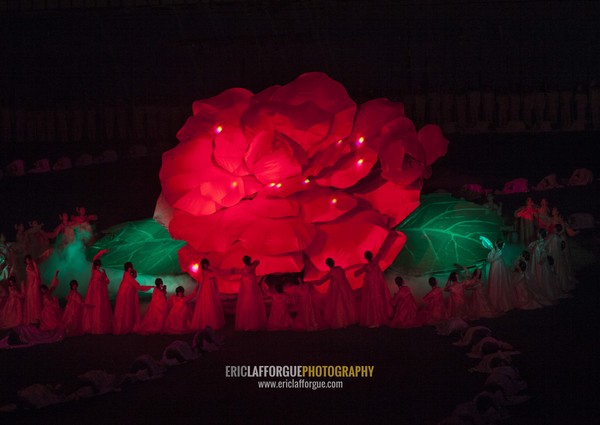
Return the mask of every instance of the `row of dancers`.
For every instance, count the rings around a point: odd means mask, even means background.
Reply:
[[[555,304],[559,299],[567,297],[569,292],[574,288],[576,281],[572,275],[565,241],[562,236],[561,224],[557,224],[555,233],[548,235],[544,229],[538,230],[538,239],[530,244],[513,262],[511,267],[506,266],[503,257],[505,244],[501,241],[494,243],[487,259],[489,266],[487,285],[482,282],[482,269],[475,269],[471,274],[466,269],[466,279],[460,281],[457,271],[451,273],[444,289],[451,293],[445,305],[440,290],[435,291],[435,287],[424,299],[427,303],[438,306],[436,318],[442,320],[450,318],[475,319],[482,317],[495,317],[513,309],[531,310]]]
[[[202,260],[193,275],[198,283],[189,295],[181,285],[168,300],[162,280],[157,278],[154,287],[142,285],[135,279],[137,275],[132,263],[125,263],[123,275],[117,294],[113,313],[108,294],[109,277],[102,268],[101,257],[108,251],[102,250],[95,256],[92,264],[91,277],[85,298],[78,293],[78,281],[71,281],[64,312],[60,309],[57,297],[53,294],[58,285],[58,270],[49,286],[43,285],[37,264],[31,256],[26,256],[26,279],[20,290],[13,275],[8,278],[8,293],[0,311],[0,328],[10,328],[23,324],[39,323],[41,330],[61,329],[67,335],[95,334],[162,333],[181,334],[209,327],[220,329],[226,324],[217,285],[217,276],[224,273],[237,273],[242,276],[236,306],[235,329],[240,331],[293,329],[300,330],[313,330],[325,328],[340,328],[360,322],[366,326],[376,326],[387,323],[391,310],[389,291],[382,273],[370,252],[365,255],[370,261],[356,272],[356,276],[365,273],[363,302],[358,305],[343,268],[336,266],[332,259],[326,259],[331,271],[320,280],[296,286],[296,290],[284,291],[283,282],[275,283],[269,290],[272,301],[268,319],[260,283],[255,271],[260,262],[244,255],[242,268],[225,271],[211,268],[208,259]],[[323,312],[317,308],[313,285],[320,285],[330,280]],[[146,314],[140,318],[138,292],[155,288]],[[298,307],[293,320],[289,310],[293,299]]]
[[[379,264],[379,259],[370,252],[365,252],[366,263],[354,272],[355,276],[365,275],[359,301],[348,281],[345,270],[329,258],[325,261],[330,271],[320,279],[287,286],[280,282],[274,284],[268,289],[271,300],[270,313],[267,317],[263,294],[256,270],[260,262],[244,255],[242,268],[225,271],[211,268],[208,259],[202,260],[193,275],[198,283],[189,295],[181,285],[169,299],[162,279],[157,279],[154,286],[141,285],[136,279],[137,275],[132,263],[125,263],[123,275],[118,291],[113,313],[108,294],[109,279],[101,266],[101,257],[108,251],[102,250],[94,257],[89,285],[84,299],[78,292],[78,281],[71,280],[64,313],[53,293],[58,285],[58,271],[49,286],[42,285],[39,270],[31,255],[25,258],[27,278],[21,291],[12,275],[8,280],[7,301],[0,301],[0,328],[9,328],[23,324],[39,323],[41,330],[61,329],[67,335],[97,334],[160,333],[183,334],[210,326],[218,330],[226,324],[217,284],[217,275],[236,272],[242,276],[236,305],[235,329],[240,331],[269,330],[312,330],[341,328],[356,324],[367,327],[389,326],[399,328],[407,328],[433,324],[452,318],[474,319],[497,316],[513,308],[532,309],[552,304],[573,288],[565,245],[559,224],[556,231],[549,236],[540,228],[538,239],[514,263],[512,271],[503,264],[503,242],[497,242],[488,255],[489,269],[487,286],[482,278],[482,270],[477,268],[471,272],[465,268],[462,281],[457,271],[451,273],[443,290],[434,277],[429,279],[431,290],[423,299],[424,306],[418,307],[410,289],[399,275],[395,280],[398,290],[392,298]],[[154,289],[147,313],[141,318],[138,292]],[[329,286],[323,303],[313,287],[329,282]]]
[[[15,274],[18,279],[24,279],[24,273],[22,266],[25,255],[30,255],[35,259],[43,259],[49,255],[52,247],[62,248],[79,238],[86,246],[93,242],[93,227],[92,222],[98,219],[95,214],[88,214],[84,207],[75,207],[76,213],[71,215],[66,212],[62,212],[58,216],[59,221],[53,231],[44,231],[44,224],[34,219],[28,223],[28,228],[22,223],[15,224],[15,239],[12,243],[7,241],[5,235],[0,233],[0,280],[4,280],[11,274]],[[52,239],[56,242],[51,243]]]
[[[156,279],[155,287],[138,284],[132,262],[125,263],[123,276],[118,290],[113,314],[108,294],[109,279],[101,266],[101,259],[106,250],[98,252],[93,261],[90,282],[84,299],[78,292],[78,281],[71,280],[64,313],[60,308],[57,297],[52,294],[58,285],[58,271],[49,287],[42,284],[36,262],[28,255],[25,260],[27,276],[23,291],[18,288],[14,276],[9,277],[8,298],[0,312],[0,328],[7,328],[39,322],[40,330],[61,329],[67,335],[95,334],[160,333],[178,334],[191,332],[209,326],[218,330],[226,324],[217,286],[217,276],[227,272],[211,268],[208,260],[203,259],[194,275],[198,283],[192,293],[186,295],[183,287],[178,287],[174,295],[167,299],[165,288],[161,279]],[[435,323],[448,317],[443,296],[435,278],[429,279],[433,290],[424,298],[425,306],[419,309],[411,292],[400,276],[394,280],[399,289],[393,299],[382,272],[378,265],[379,259],[368,251],[364,254],[367,263],[354,272],[355,276],[365,274],[359,302],[349,283],[345,271],[330,258],[325,261],[330,271],[318,281],[301,282],[285,287],[282,282],[275,283],[268,289],[271,300],[271,307],[268,317],[256,269],[260,262],[247,256],[243,257],[244,267],[229,271],[242,275],[235,313],[235,329],[240,331],[269,330],[302,330],[335,329],[357,324],[367,327],[389,326],[403,328]],[[137,292],[155,288],[146,314],[141,318]],[[323,301],[314,287],[326,283],[330,284]],[[458,311],[452,294],[460,285],[456,284],[445,288],[451,290],[450,305],[455,305],[449,311]],[[475,289],[480,286],[480,274],[476,271],[469,288]]]

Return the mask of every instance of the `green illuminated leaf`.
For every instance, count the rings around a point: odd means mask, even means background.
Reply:
[[[482,244],[480,240],[481,236],[491,240],[498,240],[501,236],[502,219],[495,213],[480,205],[454,198],[447,194],[432,194],[422,196],[420,206],[396,228],[407,236],[407,241],[403,249],[389,268],[399,273],[407,275],[420,275],[455,270],[455,263],[467,266],[473,265],[486,259],[489,252]]]
[[[110,250],[102,258],[103,266],[107,268],[122,269],[124,263],[131,261],[139,274],[156,275],[181,274],[177,253],[186,242],[173,240],[165,228],[152,219],[138,221],[121,223],[106,230],[105,235],[86,251],[86,258],[91,261],[96,253],[103,249]]]

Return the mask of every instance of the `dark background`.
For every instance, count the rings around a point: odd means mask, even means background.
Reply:
[[[273,84],[284,84],[305,72],[319,70],[342,82],[354,97],[399,97],[414,90],[435,88],[460,89],[491,87],[498,89],[523,89],[531,87],[573,88],[577,84],[587,84],[599,78],[600,5],[595,1],[481,0],[385,0],[219,1],[52,0],[6,1],[0,2],[0,46],[2,53],[0,69],[1,99],[9,104],[42,105],[73,101],[92,102],[167,100],[189,105],[192,100],[212,95],[232,86],[241,86],[257,92]]]

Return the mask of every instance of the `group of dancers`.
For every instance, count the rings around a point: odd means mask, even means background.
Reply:
[[[419,307],[410,289],[399,275],[394,279],[398,289],[392,298],[376,256],[369,251],[365,253],[366,263],[354,272],[355,276],[365,275],[359,298],[349,284],[345,270],[329,258],[325,261],[331,270],[318,281],[302,281],[289,285],[279,281],[270,286],[262,285],[255,271],[260,262],[244,255],[242,268],[227,271],[213,269],[207,259],[203,259],[193,276],[198,282],[189,295],[182,286],[177,287],[174,294],[168,298],[162,279],[156,279],[155,286],[142,285],[136,280],[137,274],[131,262],[125,263],[113,310],[108,295],[109,278],[102,268],[101,258],[107,251],[100,251],[93,259],[90,281],[84,298],[78,291],[78,282],[71,279],[64,312],[60,307],[57,297],[53,294],[59,283],[57,270],[49,286],[42,284],[38,266],[31,256],[25,257],[27,277],[20,290],[13,275],[8,278],[8,290],[0,309],[0,327],[5,329],[24,324],[38,324],[41,330],[60,330],[66,336],[89,334],[152,334],[157,333],[184,334],[210,327],[217,330],[225,326],[225,318],[217,284],[217,276],[226,273],[239,273],[241,278],[235,313],[235,329],[239,331],[272,330],[310,330],[343,328],[355,324],[367,327],[387,326],[405,328],[436,324],[452,318],[469,319],[497,316],[513,308],[530,309],[552,304],[571,289],[573,281],[569,272],[564,242],[557,231],[547,237],[544,229],[539,230],[539,239],[530,245],[531,255],[527,250],[516,260],[512,271],[504,265],[502,258],[503,244],[497,241],[488,257],[490,268],[486,285],[482,279],[482,269],[464,270],[462,281],[458,272],[451,272],[443,290],[434,276],[429,279],[431,290],[423,299],[423,306]],[[138,291],[154,290],[147,311],[141,317]],[[313,287],[330,282],[323,300]],[[269,291],[271,305],[268,317],[263,288]]]
[[[137,274],[131,262],[125,263],[123,274],[112,310],[108,291],[109,279],[102,267],[101,257],[108,251],[102,249],[93,259],[89,284],[85,296],[78,293],[78,281],[72,279],[63,312],[54,293],[59,284],[58,270],[49,286],[42,284],[38,265],[30,255],[25,256],[26,278],[19,288],[13,274],[8,279],[8,293],[4,294],[0,308],[0,328],[8,329],[21,325],[38,325],[41,330],[58,330],[68,336],[87,334],[148,334],[159,333],[178,334],[189,333],[209,327],[219,329],[225,327],[225,318],[216,278],[223,274],[239,274],[241,278],[235,313],[235,329],[241,331],[298,329],[313,330],[328,328],[340,328],[359,323],[371,327],[389,324],[394,300],[390,300],[390,293],[376,258],[369,252],[364,253],[368,262],[354,273],[365,276],[361,302],[357,302],[356,296],[349,283],[344,269],[335,265],[334,259],[326,259],[330,270],[321,280],[310,282],[301,282],[287,287],[280,281],[269,286],[262,283],[255,271],[260,262],[247,256],[242,257],[243,268],[227,270],[213,269],[207,259],[203,259],[196,270],[191,272],[197,283],[192,292],[187,295],[183,286],[178,286],[172,296],[168,297],[162,279],[157,278],[154,286],[141,285],[136,279]],[[138,292],[154,289],[146,314],[141,317]],[[314,287],[330,281],[324,303],[319,302]],[[263,288],[268,291],[271,304],[268,317]]]
[[[14,228],[16,233],[14,242],[8,243],[4,234],[0,234],[0,281],[7,279],[10,274],[14,274],[18,280],[23,280],[25,273],[23,267],[25,256],[29,255],[39,262],[48,257],[54,248],[63,248],[79,239],[86,245],[93,243],[93,230],[92,221],[98,220],[96,215],[87,213],[85,207],[75,207],[76,213],[71,215],[66,212],[58,214],[58,223],[52,232],[44,230],[44,224],[35,219],[28,222],[28,228],[22,223],[15,224]]]
[[[568,235],[572,234],[554,207],[551,215],[545,214],[548,209],[547,201],[542,200],[541,207],[535,207],[529,197],[526,207],[517,211],[518,218],[525,211],[529,211],[528,218],[521,221],[520,230],[529,229],[523,233],[523,249],[518,257],[512,262],[511,266],[507,266],[503,258],[505,245],[503,241],[487,242],[490,249],[487,259],[489,266],[486,285],[481,281],[482,269],[476,269],[470,275],[467,270],[466,279],[459,283],[457,272],[451,273],[444,290],[451,292],[445,313],[447,318],[457,318],[476,319],[480,317],[493,317],[504,313],[512,309],[534,309],[555,304],[561,298],[569,297],[568,293],[574,289],[576,281],[573,276],[568,245]],[[429,301],[442,306],[444,302],[438,294],[437,301]],[[424,298],[436,299],[433,292]],[[532,239],[529,233],[533,233],[538,236]],[[470,297],[465,295],[471,291]]]
[[[562,229],[563,236],[575,236],[578,232],[572,229],[559,212],[558,208],[554,207],[550,208],[547,198],[542,198],[538,206],[531,197],[527,197],[525,205],[517,209],[514,213],[514,217],[516,220],[516,226],[519,238],[519,242],[526,246],[537,240],[537,230],[544,229],[548,235],[556,231],[556,225],[560,224]]]
[[[225,327],[225,317],[216,279],[225,274],[240,274],[240,286],[235,308],[235,329],[239,331],[337,329],[357,324],[366,327],[388,326],[398,328],[407,328],[434,324],[453,318],[476,320],[482,317],[494,317],[513,309],[533,309],[553,304],[573,289],[575,281],[571,274],[567,238],[572,233],[556,209],[550,210],[545,199],[538,208],[529,197],[525,206],[516,211],[522,242],[526,248],[509,268],[503,260],[504,242],[490,243],[489,270],[485,279],[485,268],[468,269],[458,265],[456,271],[451,272],[443,289],[434,276],[429,279],[430,291],[419,306],[401,276],[394,278],[397,289],[393,297],[379,265],[379,258],[368,251],[364,253],[365,263],[344,269],[331,258],[325,260],[329,270],[320,280],[304,281],[300,274],[292,285],[279,280],[267,285],[255,274],[260,261],[243,256],[242,267],[229,270],[219,270],[212,267],[207,259],[203,259],[191,274],[198,284],[188,295],[180,285],[169,298],[161,278],[156,279],[154,286],[141,285],[136,279],[137,275],[132,263],[125,263],[113,310],[108,293],[109,279],[102,267],[101,257],[107,252],[102,250],[94,257],[89,284],[85,296],[79,294],[77,281],[71,279],[64,312],[54,292],[59,283],[57,271],[49,285],[43,284],[35,257],[29,254],[24,256],[25,271],[22,285],[17,285],[17,272],[0,277],[5,283],[0,286],[0,328],[6,329],[20,325],[38,324],[41,330],[59,330],[66,335],[99,334],[158,333],[181,334],[203,329],[207,326],[217,329]],[[64,236],[54,244],[74,241],[75,228],[87,229],[95,216],[88,216],[82,206],[76,216],[60,215],[61,222],[49,237]],[[138,292],[152,290],[153,294],[146,313],[141,317]],[[362,289],[354,292],[345,274],[354,269],[355,278],[364,275]],[[40,226],[34,222],[28,235],[38,233]],[[328,283],[328,287],[324,295],[314,287]],[[270,310],[265,303],[265,299],[270,300]],[[4,271],[17,269],[5,266]],[[537,229],[537,239],[531,236]]]

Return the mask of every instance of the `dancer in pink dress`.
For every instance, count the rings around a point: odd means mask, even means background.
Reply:
[[[538,230],[541,229],[547,230],[545,231],[549,233],[553,230],[552,218],[547,199],[543,198],[540,203],[540,207],[538,208],[534,217],[536,221]]]
[[[517,220],[517,225],[519,233],[519,240],[522,244],[526,245],[535,240],[535,216],[537,212],[537,208],[531,197],[528,197],[525,206],[521,207],[515,211],[514,215]]]
[[[182,334],[191,332],[192,330],[190,326],[191,313],[189,305],[197,295],[199,286],[198,284],[192,294],[185,296],[184,288],[182,286],[178,286],[174,295],[169,298],[168,303],[169,311],[165,321],[163,332],[169,334]]]
[[[25,296],[24,296],[19,288],[16,284],[16,280],[15,276],[10,276],[8,279],[8,291],[9,293],[8,298],[3,308],[0,312],[0,329],[9,329],[21,325],[23,322],[23,304]]]
[[[60,326],[63,329],[66,336],[79,336],[84,334],[83,327],[83,318],[84,304],[83,297],[78,292],[78,282],[75,280],[71,280],[69,293],[66,298],[66,304]]]
[[[504,245],[503,241],[497,241],[488,255],[487,261],[489,262],[488,285],[488,297],[491,307],[497,312],[502,313],[510,310],[515,307],[514,291],[511,285],[509,273],[502,258]]]
[[[466,318],[465,286],[464,282],[458,282],[458,272],[452,272],[449,277],[445,286],[444,291],[449,292],[450,294],[447,304],[447,310],[448,318]]]
[[[320,285],[327,281],[331,281],[328,289],[323,313],[323,317],[326,327],[333,329],[342,328],[358,323],[357,308],[355,298],[343,268],[335,265],[333,258],[326,258],[326,264],[331,270],[319,280],[315,282],[315,285]]]
[[[81,240],[87,245],[91,242],[93,242],[93,228],[91,222],[98,219],[96,215],[92,214],[87,215],[84,207],[76,207],[77,215],[71,216],[71,224],[75,232],[77,232]]]
[[[30,254],[25,256],[26,273],[25,298],[23,320],[23,324],[30,324],[39,323],[42,305],[40,288],[41,286],[41,279],[39,270],[36,262],[32,258]]]
[[[147,311],[136,330],[136,333],[143,334],[154,334],[159,333],[163,330],[168,312],[168,305],[166,296],[163,290],[163,283],[162,279],[158,278],[155,281],[155,287],[153,290],[152,298]]]
[[[38,259],[48,250],[49,246],[49,242],[47,233],[42,229],[43,225],[36,220],[32,220],[29,224],[30,227],[26,230],[27,245],[29,254],[31,254],[34,259]]]
[[[57,270],[52,280],[50,288],[43,284],[40,289],[41,290],[43,306],[40,317],[40,330],[54,330],[58,328],[61,322],[63,314],[59,304],[58,299],[53,293],[58,285],[58,275],[59,271]]]
[[[359,325],[367,327],[377,327],[387,324],[392,314],[390,302],[391,297],[387,283],[379,266],[379,256],[374,257],[370,251],[365,251],[364,256],[368,263],[356,271],[353,275],[356,277],[364,273],[365,275],[363,283],[359,308]]]
[[[291,287],[290,291],[297,299],[296,307],[297,313],[293,321],[292,327],[294,330],[305,331],[314,331],[322,328],[324,325],[323,319],[315,301],[315,290],[312,284],[305,282],[300,282],[299,284]]]
[[[476,320],[483,317],[485,318],[489,318],[497,316],[497,314],[490,305],[486,293],[486,289],[483,281],[482,280],[482,272],[480,268],[476,268],[471,275],[467,274],[467,279],[465,282],[465,289],[472,294],[466,299],[467,319]]]
[[[392,299],[390,304],[396,308],[394,314],[389,324],[390,327],[399,328],[408,328],[417,327],[421,325],[418,318],[418,308],[415,300],[409,287],[405,285],[402,277],[397,276],[394,281],[398,287],[398,291]]]
[[[54,244],[54,247],[63,248],[67,245],[75,240],[75,235],[74,224],[69,220],[69,216],[65,211],[58,216],[60,221],[59,225],[55,228],[53,232],[48,233],[48,238],[51,239],[57,238]]]
[[[272,302],[268,320],[267,329],[271,331],[285,330],[290,329],[292,325],[292,321],[289,310],[289,305],[291,301],[289,296],[284,293],[284,286],[282,282],[276,282],[273,286],[271,293]]]
[[[441,321],[447,320],[448,318],[442,289],[438,287],[438,283],[436,277],[429,277],[429,284],[432,288],[430,292],[423,297],[424,305],[419,312],[419,321],[424,324],[429,325],[433,325]]]
[[[138,326],[140,319],[140,313],[138,292],[145,292],[150,290],[153,286],[142,286],[136,281],[137,274],[131,262],[124,263],[124,271],[121,283],[118,290],[116,298],[113,320],[113,334],[120,335],[131,333]]]
[[[200,263],[200,272],[194,277],[201,277],[200,288],[196,299],[196,303],[190,324],[192,330],[202,330],[209,326],[216,330],[222,328],[225,324],[225,320],[221,300],[219,295],[216,275],[217,271],[210,268],[210,262],[206,259],[202,259]]]
[[[109,280],[105,271],[100,269],[102,264],[100,259],[108,250],[100,250],[93,259],[91,275],[85,298],[85,303],[86,307],[83,312],[83,319],[82,323],[84,332],[94,334],[107,334],[112,332],[112,312],[108,292],[108,288]]]
[[[244,267],[241,269],[233,269],[232,272],[241,274],[241,281],[236,304],[235,321],[235,329],[239,331],[254,331],[266,328],[267,320],[265,306],[262,293],[259,285],[259,281],[256,275],[256,267],[260,264],[259,260],[253,260],[248,256],[243,256]]]

